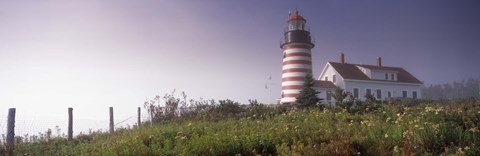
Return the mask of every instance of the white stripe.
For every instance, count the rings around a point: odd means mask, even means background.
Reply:
[[[293,72],[291,73],[284,73],[282,74],[282,78],[291,77],[306,77],[304,76],[308,73],[302,72]]]
[[[299,94],[300,92],[300,90],[292,90],[288,89],[290,90],[283,90],[281,91],[285,94]]]
[[[310,69],[312,68],[311,65],[305,64],[290,64],[286,65],[283,65],[282,71],[283,70],[297,68],[306,69]]]
[[[283,62],[287,61],[296,60],[302,60],[311,61],[311,57],[303,56],[289,56],[291,57],[287,57],[283,59]]]
[[[295,53],[311,53],[311,51],[307,49],[299,48],[292,48],[294,49],[290,49],[284,50],[285,55],[286,54]]]
[[[284,81],[284,83],[283,81],[281,85],[283,86],[298,85],[303,85],[304,83],[304,81]]]
[[[287,98],[283,98],[281,99],[281,103],[291,102],[295,102],[296,100],[296,98],[294,97],[289,97]]]

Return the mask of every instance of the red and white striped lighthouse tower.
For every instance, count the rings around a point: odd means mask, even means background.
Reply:
[[[295,103],[296,98],[299,94],[304,82],[304,79],[307,74],[312,72],[311,50],[314,46],[311,39],[310,33],[306,27],[306,21],[299,13],[297,9],[292,16],[289,14],[288,24],[288,28],[284,34],[284,39],[280,47],[283,49],[282,87],[280,104],[285,104],[287,105]]]

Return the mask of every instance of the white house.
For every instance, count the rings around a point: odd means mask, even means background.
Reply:
[[[382,66],[381,57],[377,57],[377,64],[373,65],[355,64],[345,63],[345,57],[342,52],[339,62],[327,62],[316,83],[316,89],[321,92],[318,96],[323,99],[328,103],[333,102],[332,94],[335,89],[332,89],[332,84],[352,94],[356,98],[360,100],[365,100],[365,95],[370,94],[379,99],[384,100],[390,98],[412,98],[414,99],[421,98],[420,87],[423,83],[401,67],[392,67]]]

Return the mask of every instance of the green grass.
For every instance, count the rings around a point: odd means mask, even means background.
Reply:
[[[202,119],[175,121],[158,124],[153,127],[146,126],[129,130],[125,129],[118,130],[113,134],[105,134],[97,132],[88,135],[78,136],[74,141],[67,141],[62,138],[54,138],[47,141],[40,141],[32,143],[20,143],[16,145],[15,151],[16,155],[405,155],[437,155],[441,154],[454,155],[478,155],[480,151],[480,100],[475,99],[445,104],[439,104],[425,103],[413,106],[404,106],[400,104],[385,105],[378,110],[363,114],[351,113],[339,108],[302,110],[295,109],[282,113],[274,114],[272,110],[259,111],[240,118],[229,118],[221,120],[208,120]]]

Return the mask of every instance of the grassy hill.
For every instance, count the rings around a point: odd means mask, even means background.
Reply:
[[[349,107],[334,107],[323,109],[287,109],[280,107],[269,107],[261,105],[254,105],[236,114],[220,115],[226,117],[212,116],[208,113],[200,114],[196,117],[187,119],[175,119],[158,123],[151,127],[145,123],[144,127],[129,129],[120,129],[112,134],[97,132],[78,136],[72,141],[67,141],[63,138],[53,138],[45,139],[34,142],[24,142],[16,145],[15,151],[16,155],[401,155],[405,154],[434,155],[444,154],[463,155],[478,155],[480,151],[480,99],[469,99],[441,103],[437,101],[425,101],[418,103],[399,102],[383,103],[374,108],[353,105]]]

